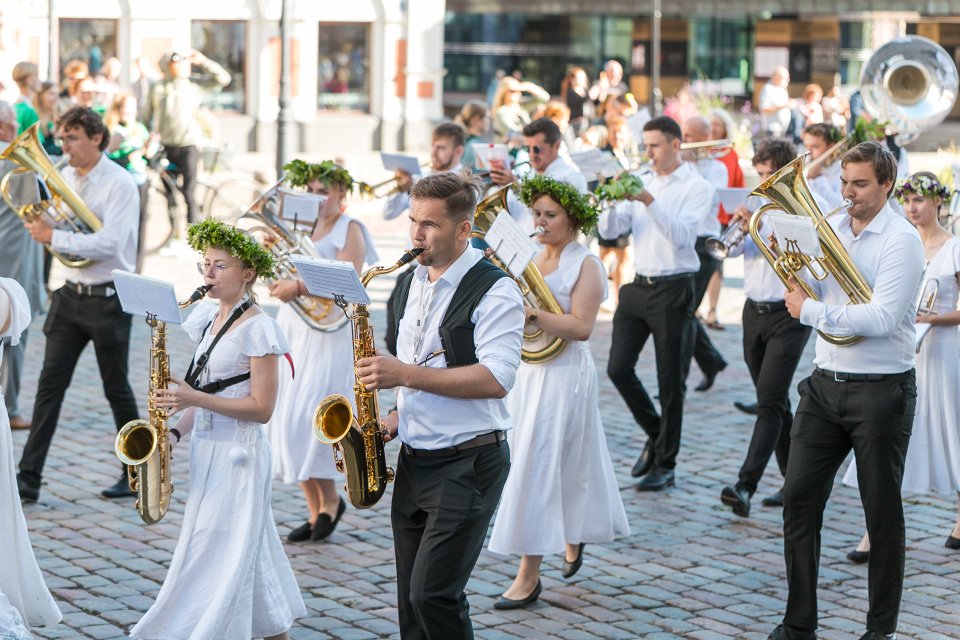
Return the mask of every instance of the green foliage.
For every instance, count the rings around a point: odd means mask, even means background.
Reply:
[[[202,254],[210,247],[224,250],[247,265],[255,269],[258,276],[265,278],[273,277],[274,271],[274,259],[271,253],[266,250],[249,235],[244,231],[214,218],[208,218],[200,222],[192,224],[188,229],[187,236],[188,244],[195,250]]]
[[[595,193],[601,201],[607,201],[614,202],[626,199],[628,197],[636,197],[643,191],[644,187],[642,180],[628,172],[625,172],[616,178],[600,185],[595,189]]]
[[[865,117],[861,116],[857,118],[852,135],[853,141],[851,147],[864,142],[881,140],[885,139],[887,122],[868,121]]]
[[[533,174],[525,178],[519,187],[518,198],[529,208],[542,196],[547,196],[564,208],[568,215],[575,219],[584,233],[589,233],[595,228],[599,218],[600,211],[591,201],[590,196],[579,192],[575,187],[569,184],[541,174]]]
[[[318,164],[311,163],[298,159],[294,159],[282,167],[291,186],[305,187],[311,180],[316,179],[329,188],[334,183],[342,186],[346,192],[350,192],[353,187],[354,181],[349,172],[332,161],[326,160]]]

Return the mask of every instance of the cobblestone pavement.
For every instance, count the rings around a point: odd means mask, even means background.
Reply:
[[[732,401],[752,399],[752,386],[740,355],[739,310],[742,300],[737,262],[728,265],[720,317],[727,330],[709,333],[730,364],[708,393],[688,393],[676,487],[657,494],[636,493],[628,471],[645,440],[604,373],[611,330],[610,315],[601,315],[592,344],[601,378],[601,411],[632,534],[609,545],[587,545],[584,566],[570,582],[560,579],[561,557],[545,558],[542,597],[530,610],[498,612],[491,605],[512,579],[518,560],[483,552],[467,589],[478,638],[697,638],[702,639],[765,638],[781,617],[785,595],[785,571],[781,551],[781,514],[757,505],[750,519],[737,518],[719,504],[720,488],[734,481],[751,432],[752,420],[732,408]],[[121,638],[152,603],[166,572],[181,524],[187,483],[187,456],[180,452],[173,463],[178,489],[165,520],[149,528],[141,523],[130,500],[107,501],[98,492],[117,478],[110,413],[101,389],[92,349],[84,354],[67,397],[47,467],[39,504],[24,506],[39,562],[64,615],[63,624],[35,631],[40,638]],[[394,637],[397,633],[396,589],[387,495],[373,510],[349,511],[328,542],[285,545],[310,613],[290,632],[293,639]],[[960,555],[942,547],[957,509],[951,498],[927,496],[907,500],[908,546],[900,638],[960,638]],[[850,565],[844,557],[861,536],[863,521],[856,492],[838,483],[824,518],[820,588],[821,638],[856,639],[863,633],[866,603],[866,567]],[[275,483],[272,506],[282,536],[305,519],[305,509],[299,488]],[[194,258],[148,258],[146,273],[175,280],[182,296],[197,285]],[[132,383],[145,406],[148,329],[135,318],[131,358]],[[406,235],[403,220],[385,224],[367,207],[383,261],[399,256]],[[22,402],[29,412],[42,358],[44,343],[39,320],[31,332]],[[169,341],[174,372],[184,371],[193,347],[182,333],[172,329]],[[383,303],[393,282],[383,277],[372,282],[375,326],[383,331]],[[656,383],[652,347],[643,353],[637,370],[646,385]],[[771,468],[756,498],[776,491],[781,482]],[[17,459],[27,433],[13,432]],[[800,372],[811,369],[812,348],[808,348]],[[693,368],[690,387],[698,383],[701,374]],[[390,445],[387,456],[396,458],[397,445]]]

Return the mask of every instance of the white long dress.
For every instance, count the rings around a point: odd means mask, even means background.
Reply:
[[[610,542],[615,536],[629,535],[629,527],[616,480],[601,420],[598,402],[598,375],[588,342],[569,342],[560,355],[544,364],[521,363],[516,383],[507,400],[514,428],[507,434],[511,450],[511,467],[491,535],[489,550],[503,554],[544,555],[563,552],[566,544]],[[557,270],[544,278],[565,314],[571,310],[571,295],[585,260],[600,260],[582,245],[573,241],[563,249]]]
[[[31,545],[17,487],[12,439],[5,403],[0,388],[0,548],[4,558],[0,572],[0,596],[4,596],[9,605],[0,597],[0,637],[19,637],[16,632],[26,633],[25,626],[44,626],[58,623],[63,617],[45,584]],[[12,320],[9,328],[0,338],[10,338],[13,345],[18,344],[21,333],[29,326],[31,318],[29,303],[25,291],[17,281],[7,278],[0,278],[0,288],[6,292],[12,303]]]
[[[246,640],[279,634],[289,629],[295,619],[307,614],[294,574],[285,555],[274,520],[271,504],[270,448],[259,424],[242,421],[197,409],[190,444],[190,487],[181,531],[166,578],[154,604],[131,631],[131,637],[155,640]],[[276,321],[262,312],[234,326],[218,343],[201,378],[202,383],[228,378],[250,370],[250,357],[288,353],[287,343]],[[203,302],[190,315],[183,326],[193,339],[200,339],[203,330],[218,312],[217,303]],[[250,395],[249,379],[219,392],[218,396],[235,398]],[[203,352],[213,338],[209,331],[197,347],[197,355]]]
[[[316,439],[313,432],[314,409],[326,396],[336,393],[354,399],[353,353],[350,322],[335,331],[325,332],[311,329],[293,309],[290,304],[283,304],[276,318],[291,345],[291,353],[296,366],[296,378],[281,375],[276,410],[265,428],[271,444],[274,477],[290,485],[310,479],[335,479],[343,476],[335,468],[332,448]],[[372,264],[379,260],[370,235],[363,223],[342,214],[330,232],[314,244],[323,258],[334,259],[346,244],[349,225],[353,223],[360,225],[366,242],[366,262]],[[341,309],[334,307],[331,312],[341,314]]]
[[[933,326],[925,337],[916,362],[917,395],[916,411],[905,462],[902,491],[912,493],[949,493],[960,492],[960,349],[957,326],[946,327]],[[939,287],[934,306],[935,313],[941,314],[956,310],[960,293],[956,274],[960,272],[960,238],[950,237],[928,263],[925,280],[936,278]],[[849,486],[858,487],[855,460],[848,468],[842,481]]]

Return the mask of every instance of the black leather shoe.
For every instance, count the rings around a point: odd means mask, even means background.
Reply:
[[[735,408],[746,414],[751,415],[757,415],[758,411],[758,406],[756,402],[749,404],[743,403],[735,400],[734,404]]]
[[[300,526],[294,529],[288,534],[287,539],[289,542],[294,543],[304,541],[310,539],[313,528],[309,520]]]
[[[631,470],[631,477],[638,478],[645,475],[649,472],[654,460],[654,439],[649,437],[641,453]]]
[[[17,485],[20,498],[22,503],[33,503],[38,500],[40,488],[38,483],[35,485],[27,481],[18,474],[17,477]]]
[[[944,547],[951,549],[960,549],[960,538],[957,538],[950,535],[946,541]]]
[[[861,636],[860,640],[896,640],[896,633],[886,634],[881,632],[875,631],[868,631],[862,636]]]
[[[511,599],[501,596],[494,604],[494,609],[501,610],[508,610],[524,608],[529,605],[535,603],[542,591],[542,585],[540,579],[531,594],[522,599]]]
[[[321,513],[314,524],[312,533],[310,537],[311,541],[317,541],[325,539],[332,534],[346,509],[346,504],[342,496],[339,502],[337,513],[334,519],[331,519],[329,515]]]
[[[582,565],[583,555],[583,550],[585,546],[585,543],[580,543],[579,546],[577,558],[572,562],[568,561],[564,558],[562,569],[562,578],[570,578],[574,576]]]
[[[747,488],[738,483],[736,486],[728,486],[723,489],[721,495],[721,500],[724,505],[731,507],[734,514],[743,517],[749,517],[750,511],[750,503],[751,495]]]
[[[768,507],[784,507],[783,492],[783,487],[774,494],[770,496],[764,497],[761,502],[763,506]]]
[[[136,494],[130,489],[127,477],[125,473],[115,484],[101,492],[101,495],[106,498],[115,499],[120,498],[135,497]]]
[[[726,368],[727,364],[724,360],[716,369],[704,373],[704,377],[700,384],[696,386],[694,390],[698,392],[704,392],[710,389],[713,385],[717,375]]]
[[[852,563],[857,564],[863,564],[868,562],[870,551],[865,551],[854,550],[847,553],[847,557]]]
[[[654,466],[649,473],[644,476],[636,486],[638,491],[659,491],[674,485],[675,481],[673,470]]]
[[[778,625],[768,637],[767,640],[788,640],[787,633],[785,629],[782,624]]]

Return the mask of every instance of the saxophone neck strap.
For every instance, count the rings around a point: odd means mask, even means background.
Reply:
[[[250,378],[249,372],[241,375],[247,376],[241,380],[235,380],[231,378],[201,386],[197,384],[201,374],[208,364],[210,355],[220,340],[231,327],[252,305],[251,299],[246,299],[235,308],[227,320],[219,330],[209,346],[199,357],[192,360],[184,380],[189,385],[195,389],[208,393],[219,391],[224,387],[217,388],[213,391],[204,391],[208,387],[225,382],[229,382],[226,387]],[[212,318],[203,331],[203,338],[214,322]],[[242,376],[234,376],[239,379]]]

